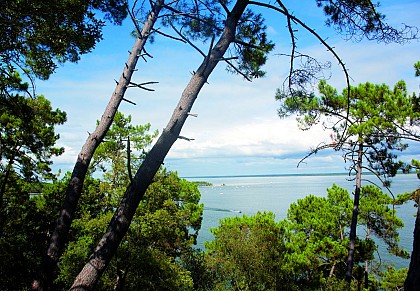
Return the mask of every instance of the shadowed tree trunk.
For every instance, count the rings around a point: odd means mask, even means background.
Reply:
[[[363,143],[360,141],[358,151],[358,158],[356,166],[357,167],[356,172],[357,170],[356,177],[356,184],[354,198],[354,203],[351,224],[350,229],[349,240],[350,238],[347,265],[345,278],[348,283],[350,283],[352,279],[352,271],[354,263],[355,246],[356,240],[357,217],[359,213],[359,205],[361,185],[362,168],[363,150]]]
[[[201,89],[218,63],[223,57],[230,44],[234,41],[236,32],[236,26],[248,3],[248,0],[238,0],[232,10],[228,15],[223,32],[217,43],[206,57],[184,90],[180,100],[173,113],[166,127],[136,173],[132,183],[128,187],[123,198],[112,219],[106,232],[86,264],[76,278],[70,290],[91,290],[99,279],[115,253],[122,239],[126,233],[129,227],[136,210],[155,174],[158,170],[171,147],[179,137],[181,129],[187,118],[191,108]]]
[[[404,285],[404,290],[409,291],[414,291],[419,289],[420,283],[420,209],[419,205],[420,201],[420,189],[416,190],[416,194],[417,212],[416,216],[414,232],[413,249],[411,256],[408,273]]]
[[[102,141],[112,123],[119,106],[129,85],[138,60],[142,52],[146,42],[158,17],[158,15],[164,3],[164,0],[158,0],[152,8],[142,30],[133,47],[129,55],[127,62],[124,67],[123,72],[97,127],[94,132],[90,134],[77,158],[68,187],[66,191],[65,198],[51,238],[47,253],[43,263],[39,278],[33,282],[32,286],[33,290],[47,290],[54,279],[54,273],[59,259],[68,240],[68,234],[77,206],[82,190],[85,177],[91,160],[96,149]]]

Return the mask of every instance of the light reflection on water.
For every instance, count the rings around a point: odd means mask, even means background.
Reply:
[[[189,181],[202,181],[211,182],[213,186],[200,187],[201,201],[205,206],[203,216],[202,228],[199,233],[197,247],[204,250],[204,242],[213,239],[210,229],[218,226],[221,219],[238,215],[254,215],[259,211],[272,211],[278,220],[285,218],[290,204],[308,195],[324,196],[328,195],[326,189],[335,184],[353,193],[355,181],[349,181],[348,175],[316,176],[300,176],[268,176],[246,177],[210,177],[188,178]],[[411,252],[416,209],[411,201],[403,205],[396,207],[398,216],[404,221],[405,225],[400,232],[400,245],[405,249]],[[391,191],[395,194],[412,191],[418,187],[420,182],[414,174],[408,175],[397,175],[392,181]],[[389,256],[382,250],[381,259],[385,261],[391,260],[399,267],[407,267],[410,261]],[[359,229],[359,235],[363,235],[363,229]],[[368,177],[373,180],[373,175]]]

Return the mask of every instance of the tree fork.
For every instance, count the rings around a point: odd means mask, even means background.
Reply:
[[[71,225],[82,190],[85,177],[91,160],[96,149],[102,141],[113,121],[113,119],[123,98],[130,81],[140,55],[148,38],[149,33],[152,29],[157,19],[165,0],[158,0],[152,8],[144,25],[142,32],[142,37],[137,38],[134,44],[125,67],[107,106],[95,131],[88,137],[79,154],[72,173],[71,179],[67,188],[65,198],[51,238],[47,253],[43,261],[40,272],[39,277],[32,282],[32,290],[48,290],[52,284],[57,263],[62,253],[67,242],[69,230]]]
[[[211,73],[228,48],[235,38],[236,28],[238,21],[248,4],[248,0],[238,0],[232,10],[228,15],[223,32],[217,43],[202,63],[197,71],[191,78],[183,92],[180,100],[174,111],[172,116],[156,143],[148,154],[140,167],[137,171],[134,178],[134,182],[129,185],[110,223],[106,232],[103,236],[98,245],[86,264],[76,278],[70,290],[91,290],[99,279],[115,253],[121,241],[128,230],[132,219],[139,204],[152,180],[170,149],[178,138],[183,125],[189,115],[188,114],[202,87],[203,87]]]

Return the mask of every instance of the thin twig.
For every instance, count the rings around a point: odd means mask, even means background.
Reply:
[[[171,23],[170,24],[170,25],[179,36],[183,39],[191,46],[195,49],[205,58],[206,56],[207,55],[196,46],[187,38]]]

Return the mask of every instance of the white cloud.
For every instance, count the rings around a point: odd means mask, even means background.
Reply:
[[[189,142],[182,140],[176,142],[169,155],[170,158],[220,157],[257,156],[277,156],[275,157],[287,156],[293,153],[301,153],[309,151],[310,146],[315,146],[322,142],[327,140],[328,134],[318,127],[312,130],[303,132],[297,128],[296,121],[292,118],[281,120],[275,116],[271,118],[256,118],[242,122],[242,124],[227,125],[220,127],[204,128],[205,133],[190,131],[191,137],[195,137],[194,141]]]

